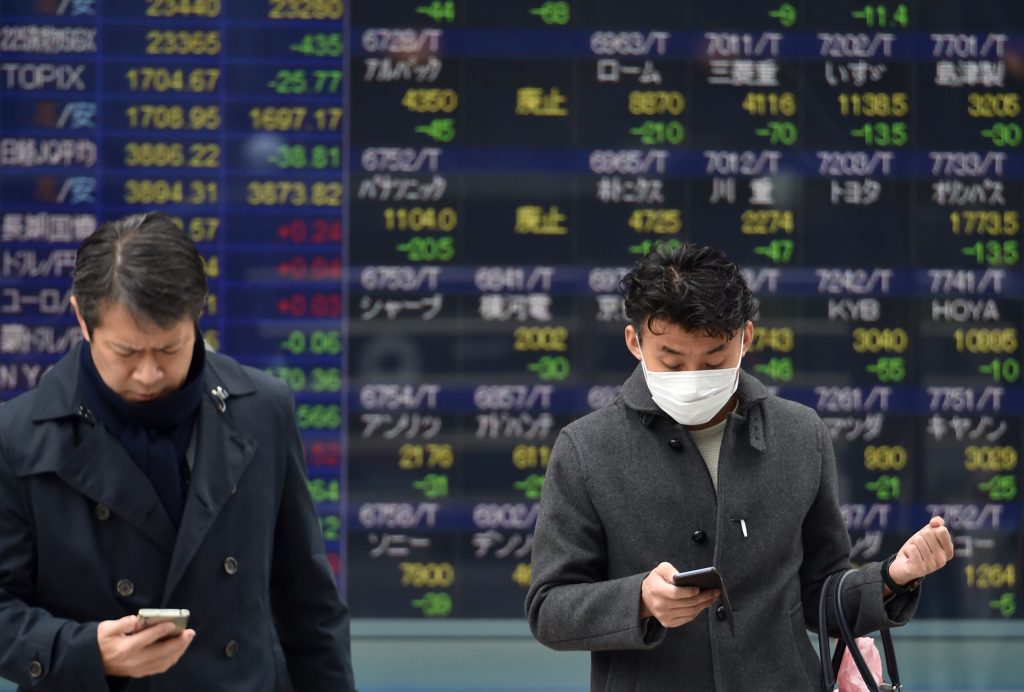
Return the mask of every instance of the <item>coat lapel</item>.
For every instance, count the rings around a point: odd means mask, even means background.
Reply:
[[[65,456],[52,458],[44,456],[32,459],[22,471],[21,475],[52,472],[81,494],[106,507],[142,533],[168,555],[174,550],[175,530],[151,484],[118,440],[86,410],[79,393],[78,373],[81,344],[76,344],[54,367],[43,376],[36,390],[32,416],[34,424],[49,420],[72,419],[70,424],[77,426],[81,434],[75,448]]]
[[[81,444],[52,470],[66,483],[94,501],[107,506],[113,514],[120,517],[143,533],[168,555],[172,552],[175,542],[175,529],[149,481],[120,444],[102,425],[85,426],[88,430]]]
[[[224,505],[237,489],[237,485],[255,454],[255,442],[247,436],[237,431],[231,423],[231,416],[219,411],[217,405],[208,397],[204,397],[198,427],[198,439],[191,481],[182,519],[166,579],[163,594],[164,601],[169,598]]]

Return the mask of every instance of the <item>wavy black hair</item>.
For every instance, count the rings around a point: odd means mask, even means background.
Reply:
[[[76,298],[80,312],[90,334],[99,323],[101,310],[110,304],[121,304],[139,323],[150,323],[165,329],[184,318],[198,320],[206,301],[207,282],[201,257],[192,242],[179,225],[164,213],[151,212],[130,216],[103,224],[96,232],[84,241],[78,251],[73,275],[72,292]]]
[[[702,332],[709,336],[731,339],[746,322],[755,318],[759,305],[737,266],[721,252],[710,247],[692,244],[674,248],[665,244],[659,244],[636,263],[632,270],[621,279],[619,287],[624,298],[626,316],[640,337],[644,326],[653,332],[654,321],[666,321],[689,332]]]

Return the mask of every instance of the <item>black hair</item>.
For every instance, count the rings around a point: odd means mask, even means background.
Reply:
[[[655,321],[666,321],[690,332],[702,332],[708,336],[731,339],[746,322],[755,318],[759,305],[737,266],[721,252],[710,247],[692,244],[674,248],[662,242],[636,262],[635,266],[620,281],[619,288],[624,298],[626,315],[640,339],[644,326],[651,331]]]
[[[80,313],[90,334],[99,323],[101,309],[112,304],[121,304],[139,324],[150,323],[166,330],[183,318],[198,319],[206,302],[207,284],[202,258],[180,226],[164,213],[151,212],[130,216],[103,224],[79,248],[73,275],[72,292],[76,299]]]

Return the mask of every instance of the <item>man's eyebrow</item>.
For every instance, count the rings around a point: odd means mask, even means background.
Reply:
[[[134,347],[120,342],[112,341],[110,342],[110,346],[118,350],[129,351],[134,351],[132,352],[139,350]]]
[[[684,356],[684,353],[668,345],[663,344],[661,347],[662,351],[671,355]],[[705,352],[704,355],[712,355],[720,352],[724,350],[728,344],[726,343],[722,343]]]
[[[187,340],[187,336],[182,338],[159,346],[154,350],[167,350],[179,347]],[[122,343],[121,342],[111,341],[110,344],[114,349],[132,352],[137,352],[141,350],[133,346]]]

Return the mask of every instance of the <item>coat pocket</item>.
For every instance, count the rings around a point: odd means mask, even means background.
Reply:
[[[275,684],[273,688],[275,692],[293,692],[287,672],[287,667],[282,648],[275,639],[272,649],[275,674]]]
[[[643,669],[637,667],[637,662],[633,659],[632,652],[613,652],[610,656],[607,673],[603,687],[599,688],[603,692],[637,692],[638,676]]]
[[[820,665],[819,660],[810,642],[809,635],[804,619],[802,604],[798,602],[795,606],[791,607],[788,612],[792,634],[792,645],[795,650],[793,660],[800,662],[806,681],[806,690],[816,690],[820,689],[819,675],[820,671]]]

